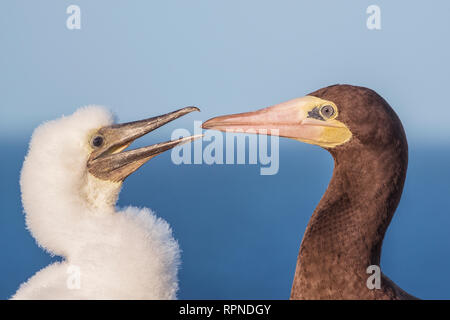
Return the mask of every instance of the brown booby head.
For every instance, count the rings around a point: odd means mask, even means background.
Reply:
[[[400,120],[388,103],[372,89],[347,85],[334,85],[316,91],[305,96],[253,112],[222,116],[211,119],[203,124],[203,128],[224,131],[242,131],[277,135],[320,146],[329,151],[335,160],[333,176],[326,191],[309,222],[301,244],[291,295],[291,299],[395,299],[412,298],[381,273],[381,288],[369,289],[366,282],[369,276],[366,271],[369,266],[380,264],[381,247],[385,232],[400,200],[407,169],[408,153],[407,140]]]

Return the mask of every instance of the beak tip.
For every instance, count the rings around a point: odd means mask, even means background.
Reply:
[[[198,107],[194,106],[189,106],[186,108],[190,109],[190,112],[196,111],[200,112],[201,111]]]
[[[212,125],[211,124],[211,120],[208,120],[202,124],[201,127],[204,129],[210,129],[214,126]]]
[[[234,129],[231,127],[229,127],[231,118],[229,120],[227,116],[221,116],[217,117],[211,118],[204,122],[201,126],[203,129],[216,130],[222,131],[222,129]]]

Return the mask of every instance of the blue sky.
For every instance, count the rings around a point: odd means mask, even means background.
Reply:
[[[52,260],[36,246],[24,228],[18,183],[19,173],[27,142],[34,128],[43,121],[69,114],[81,105],[100,104],[110,107],[122,122],[160,114],[189,105],[197,105],[202,111],[171,124],[148,137],[145,143],[166,140],[173,129],[181,126],[193,131],[192,120],[205,120],[215,115],[251,110],[294,98],[331,84],[346,83],[370,87],[382,95],[398,113],[405,127],[410,147],[410,166],[404,197],[387,235],[383,259],[388,275],[414,294],[427,298],[449,298],[450,238],[448,234],[450,211],[448,204],[450,147],[449,62],[450,2],[446,1],[225,1],[1,1],[0,9],[0,142],[3,152],[0,241],[4,248],[0,263],[0,298],[7,298],[22,281]],[[284,140],[280,144],[280,172],[277,176],[262,178],[256,166],[173,166],[168,155],[161,156],[128,181],[121,196],[121,204],[138,204],[153,208],[171,223],[185,253],[181,279],[181,298],[287,298],[297,250],[306,224],[331,175],[332,163],[328,154],[318,148]],[[175,192],[185,188],[205,191],[193,204],[186,195],[184,206],[194,214],[177,215],[162,191]],[[368,30],[366,8],[373,3],[381,7],[381,30]],[[81,7],[81,30],[68,30],[66,9],[71,3]],[[150,177],[167,182],[162,189],[155,188],[150,201],[145,194],[133,192]],[[319,163],[328,168],[318,177],[303,173],[300,168]],[[274,254],[262,268],[257,260],[265,247]],[[220,202],[222,208],[212,213],[211,204]],[[230,240],[230,229],[243,246]],[[206,259],[197,248],[201,248],[212,258]],[[210,286],[198,284],[202,276]]]
[[[79,106],[94,103],[107,105],[125,120],[165,111],[175,107],[194,104],[204,109],[199,121],[221,112],[232,112],[268,105],[302,95],[329,84],[346,83],[368,86],[382,94],[400,114],[411,140],[440,141],[450,136],[450,109],[444,95],[448,87],[450,45],[447,39],[450,23],[448,17],[450,3],[436,0],[432,5],[425,1],[380,1],[382,30],[372,32],[366,28],[366,9],[371,1],[282,1],[276,4],[271,1],[166,1],[162,2],[84,1],[4,1],[1,5],[0,18],[2,50],[0,64],[2,75],[0,79],[1,134],[26,134],[40,122],[72,111]],[[68,30],[65,23],[67,18],[66,9],[73,2],[81,7],[81,30]]]

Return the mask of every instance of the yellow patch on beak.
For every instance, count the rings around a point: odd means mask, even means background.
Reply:
[[[323,132],[316,143],[316,144],[325,148],[332,148],[345,143],[351,139],[352,135],[351,131],[344,125],[341,127],[324,127]]]
[[[312,139],[294,138],[295,139],[302,142],[318,145],[325,148],[332,148],[345,143],[351,139],[352,133],[345,124],[338,120],[339,115],[339,111],[335,103],[312,96],[306,96],[300,99],[304,102],[299,108],[303,110],[304,118],[301,123],[301,126],[305,128],[311,126],[315,126],[321,129]]]
[[[116,154],[121,152],[127,148],[131,143],[132,142],[128,142],[121,146],[116,147],[115,149],[111,150],[110,154]]]

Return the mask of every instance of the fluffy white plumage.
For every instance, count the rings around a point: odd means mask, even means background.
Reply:
[[[113,123],[113,117],[106,109],[96,106],[89,106],[80,109],[70,116],[47,122],[36,129],[31,140],[28,154],[23,165],[20,182],[27,227],[39,245],[50,253],[64,257],[63,262],[53,264],[41,270],[21,286],[12,299],[175,299],[178,287],[177,274],[179,263],[179,248],[166,221],[157,217],[148,209],[130,207],[118,212],[115,206],[122,184],[100,180],[88,173],[86,163],[92,150],[89,144],[89,137],[96,129]],[[75,269],[80,271],[79,288],[70,285]]]

